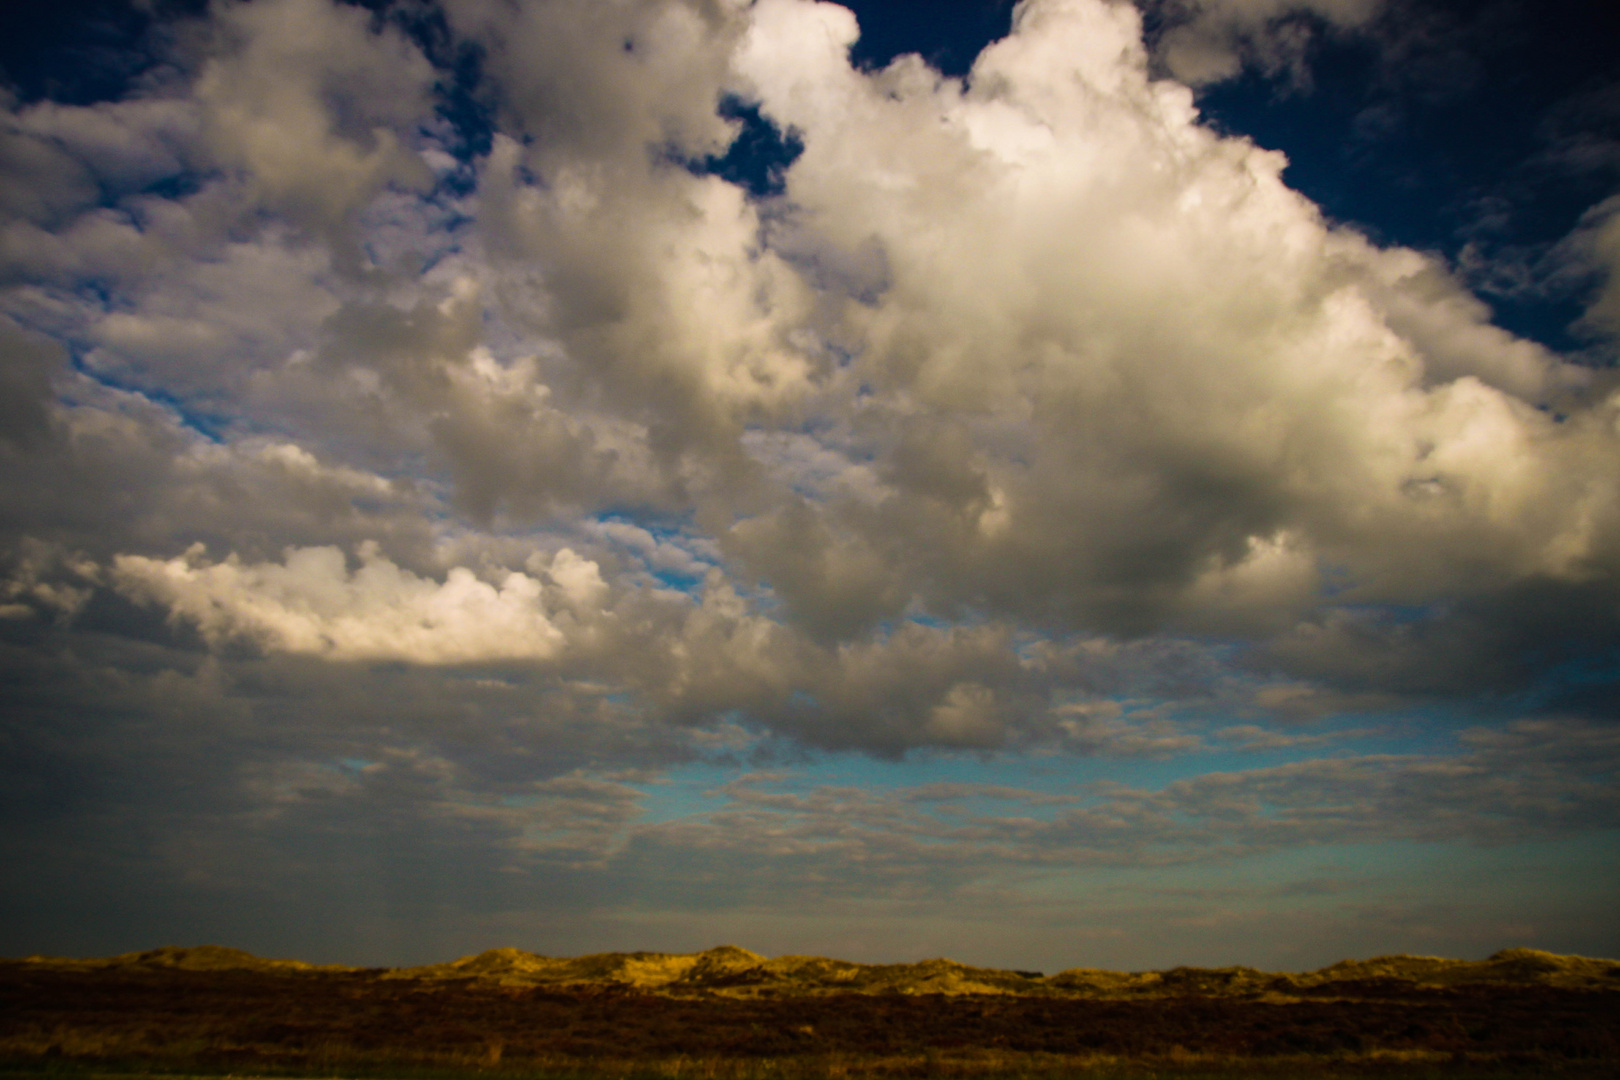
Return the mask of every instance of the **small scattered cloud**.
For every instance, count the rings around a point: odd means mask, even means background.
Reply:
[[[1298,87],[1310,83],[1309,51],[1315,36],[1323,32],[1343,34],[1368,30],[1388,7],[1388,0],[1144,0],[1141,7],[1158,29],[1154,46],[1155,60],[1172,76],[1190,86],[1199,87],[1233,78],[1249,67]]]

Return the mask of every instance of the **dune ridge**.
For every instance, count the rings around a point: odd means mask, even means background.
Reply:
[[[1265,996],[1355,994],[1375,987],[1427,989],[1480,984],[1535,985],[1573,989],[1620,990],[1620,961],[1561,955],[1528,948],[1505,948],[1482,962],[1402,954],[1344,961],[1305,973],[1267,972],[1244,966],[1129,972],[1076,968],[1051,974],[977,967],[943,959],[887,964],[865,964],[816,956],[789,955],[771,958],[729,944],[690,954],[648,952],[604,953],[568,958],[549,957],[510,947],[493,949],[445,963],[392,969],[371,969],[259,957],[240,949],[209,945],[194,947],[167,947],[94,959],[30,956],[21,963],[88,970],[131,968],[200,971],[246,970],[287,975],[365,972],[383,980],[466,981],[507,986],[622,989],[668,996],[715,995],[746,997],[845,994],[984,995],[1108,998]]]

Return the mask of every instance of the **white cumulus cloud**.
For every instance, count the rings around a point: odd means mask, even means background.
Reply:
[[[312,654],[339,661],[396,659],[422,664],[449,664],[504,660],[545,660],[557,654],[565,636],[546,613],[541,580],[519,572],[508,573],[496,584],[486,583],[465,567],[452,568],[442,582],[417,576],[380,554],[375,544],[365,544],[359,550],[360,567],[351,572],[337,547],[291,548],[282,563],[245,564],[233,555],[217,563],[207,563],[199,549],[169,561],[124,554],[114,561],[112,575],[119,588],[136,599],[165,604],[175,617],[192,623],[213,644],[244,638],[276,651]],[[588,600],[602,585],[593,565],[565,548],[553,561],[567,595]]]

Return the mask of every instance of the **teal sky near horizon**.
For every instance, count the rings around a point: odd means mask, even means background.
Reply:
[[[846,7],[806,0],[157,0],[75,0],[0,20],[0,875],[0,955],[93,955],[205,942],[318,961],[404,965],[510,945],[552,955],[715,946],[887,962],[936,956],[1013,969],[1243,964],[1292,971],[1392,951],[1480,958],[1507,946],[1620,956],[1620,210],[1620,59],[1600,47],[1601,4],[1455,0],[860,0]]]

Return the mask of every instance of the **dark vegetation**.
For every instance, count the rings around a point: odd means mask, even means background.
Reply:
[[[1186,992],[1142,1001],[981,995],[666,996],[618,986],[518,987],[482,981],[381,978],[381,972],[140,969],[77,970],[22,962],[0,962],[0,1063],[10,1072],[229,1074],[324,1076],[498,1076],[716,1078],[1045,1076],[1531,1076],[1620,1077],[1620,992],[1535,985],[1416,986],[1395,979],[1342,983],[1284,1001]]]

